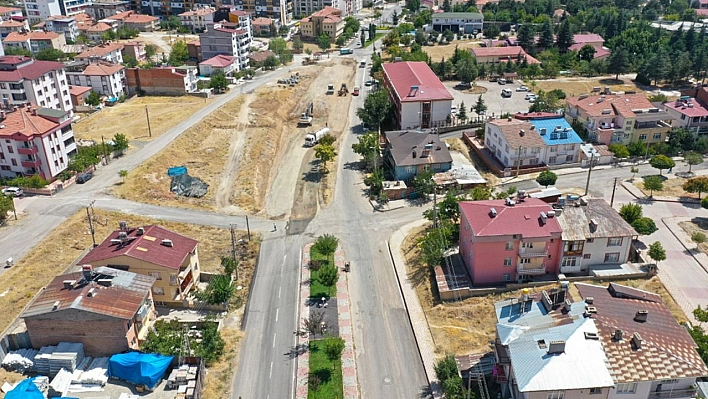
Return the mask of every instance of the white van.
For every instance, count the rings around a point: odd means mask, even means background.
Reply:
[[[507,88],[503,89],[502,89],[501,93],[502,97],[508,98],[512,96],[512,91],[509,89],[505,89]]]
[[[359,67],[362,68],[366,68],[367,63],[366,59],[362,59],[360,62],[360,63]]]

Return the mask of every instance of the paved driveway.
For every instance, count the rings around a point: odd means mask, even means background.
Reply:
[[[482,94],[483,99],[488,108],[487,115],[492,116],[497,116],[506,113],[527,112],[531,104],[524,98],[527,93],[514,91],[522,85],[516,82],[511,84],[501,85],[495,82],[482,81],[478,81],[476,85],[487,89],[486,93]],[[469,117],[474,119],[477,115],[470,109],[476,104],[479,94],[472,94],[453,88],[459,81],[445,81],[444,84],[454,97],[454,104],[459,107],[460,103],[464,101]],[[505,98],[501,96],[501,91],[505,88],[511,89],[513,93],[510,98]]]

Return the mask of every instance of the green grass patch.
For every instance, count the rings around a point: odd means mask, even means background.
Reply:
[[[324,340],[314,340],[309,343],[310,352],[309,365],[310,373],[315,375],[319,378],[320,384],[318,390],[314,391],[311,384],[308,392],[308,399],[340,399],[344,397],[343,392],[343,381],[341,364],[341,360],[331,361],[324,352]]]
[[[330,287],[323,285],[319,278],[319,272],[324,267],[334,265],[334,259],[333,255],[328,256],[322,254],[315,250],[313,245],[310,252],[311,261],[321,261],[322,263],[319,270],[310,269],[310,297],[319,299],[326,296],[328,298],[336,296],[336,284]]]
[[[381,33],[377,32],[374,40],[367,40],[364,45],[363,47],[365,48],[371,45],[373,42],[378,40],[384,37],[387,33]],[[377,29],[378,31],[378,28]]]

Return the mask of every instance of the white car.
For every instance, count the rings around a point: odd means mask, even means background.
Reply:
[[[531,103],[535,103],[536,99],[537,98],[533,97],[528,100],[530,104]]]
[[[15,187],[8,187],[4,189],[3,188],[2,192],[4,195],[9,196],[20,197],[24,195],[23,191],[21,188]]]
[[[452,105],[450,113],[453,115],[456,115],[458,111],[458,110],[457,106]]]
[[[536,97],[536,95],[532,93],[527,93],[525,97],[525,100],[529,100],[537,98]]]
[[[523,85],[519,87],[515,90],[518,92],[528,92],[529,90],[529,88],[527,86]]]

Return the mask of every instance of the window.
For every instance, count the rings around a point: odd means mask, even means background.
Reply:
[[[640,134],[639,136],[639,140],[642,141],[647,139],[647,134]]]
[[[531,259],[529,258],[522,258],[519,263],[522,264],[529,264],[531,261]]]
[[[562,261],[561,267],[575,267],[577,264],[577,258],[575,257],[565,257],[567,258],[563,258]]]
[[[606,263],[611,262],[619,262],[619,253],[606,253],[604,258],[604,262]]]
[[[17,166],[17,162],[16,159],[11,159],[12,166]]]
[[[533,242],[522,242],[522,248],[533,248]]]
[[[555,156],[551,156],[550,158],[549,156],[549,164],[555,164],[556,162],[556,158]]]
[[[653,139],[656,140],[660,140],[662,136],[662,133],[656,133],[653,135]]]
[[[513,242],[512,241],[508,241],[505,246],[505,250],[513,250],[514,246]]]
[[[631,382],[633,383],[618,383],[616,387],[616,392],[621,394],[624,393],[629,393],[633,394],[636,393],[637,383]]]
[[[592,243],[594,242],[594,238],[588,238],[586,241],[586,243]]]
[[[551,146],[550,148],[550,152],[556,152],[557,149],[556,146]]]
[[[563,399],[564,397],[564,391],[552,391],[547,394],[547,399]]]
[[[610,237],[612,238],[608,238],[607,246],[621,246],[623,241],[622,237]]]
[[[405,168],[405,173],[415,173],[416,171],[416,167],[414,166],[409,166]]]
[[[127,329],[129,330],[132,326],[132,320],[128,320],[127,325]]]
[[[507,282],[510,281],[511,281],[511,275],[509,274],[503,274],[503,281]]]
[[[584,246],[584,242],[582,241],[566,241],[564,245],[564,252],[582,252]]]
[[[583,259],[589,259],[591,258],[591,254],[584,254],[583,257]]]
[[[152,291],[153,295],[165,295],[164,288],[160,287],[154,287],[153,285]]]
[[[565,150],[574,150],[574,145],[566,145],[565,148]]]
[[[590,390],[590,394],[593,395],[598,394],[602,394],[602,388],[591,388]]]
[[[512,258],[509,257],[504,259],[504,266],[511,266],[512,264]]]
[[[179,277],[175,274],[170,274],[170,285],[177,285],[179,281],[178,278]]]
[[[149,272],[149,275],[157,280],[162,280],[161,273],[159,272]]]

